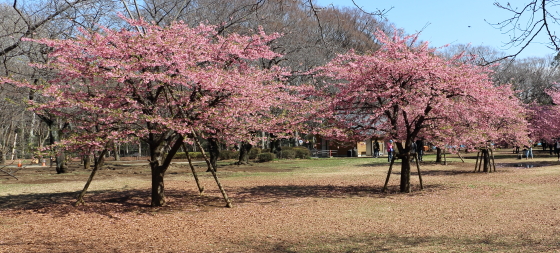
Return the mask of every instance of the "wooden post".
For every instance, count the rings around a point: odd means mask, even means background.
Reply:
[[[190,129],[192,130],[193,138],[192,138],[195,142],[196,145],[200,150],[207,164],[208,168],[212,174],[217,184],[219,189],[222,194],[224,199],[226,202],[226,207],[230,208],[233,207],[233,206],[225,191],[220,183],[216,173],[215,169],[211,163],[206,155],[204,150],[198,140],[198,137],[194,129]]]
[[[183,148],[185,152],[187,159],[196,182],[197,186],[199,190],[199,194],[202,195],[204,190],[204,187],[200,185],[200,183],[197,174],[193,165],[190,157],[189,152],[184,142],[183,144]]]
[[[447,148],[444,148],[443,151],[443,157],[444,161],[443,165],[447,165],[446,154]]]
[[[482,170],[484,155],[483,149],[482,151],[481,149],[480,156],[480,160],[478,170],[478,172],[481,172]]]
[[[475,167],[474,171],[472,172],[477,172],[479,161],[480,151],[478,152],[477,153]]]
[[[482,150],[483,156],[483,172],[484,172],[488,173],[490,169],[488,168],[491,166],[490,163],[490,158],[488,148],[486,148]]]
[[[0,172],[2,172],[16,179],[16,180],[20,180],[14,175],[14,172],[5,170],[3,169],[7,167],[7,165],[5,166],[1,168],[0,167]]]
[[[421,190],[423,190],[423,183],[421,175],[420,167],[418,158],[418,154],[416,152],[414,155],[414,159],[415,157],[418,172],[420,187]]]
[[[77,200],[74,204],[74,206],[77,206],[81,204],[85,204],[83,198],[98,169],[102,166],[103,162],[102,162],[108,149],[104,149],[101,153],[94,165],[94,167],[83,189],[79,195],[78,194]]]
[[[490,150],[491,158],[491,163],[492,161],[491,166],[493,167],[494,172],[496,172],[495,160],[494,157],[492,149],[488,149]],[[490,172],[492,169],[492,168],[490,168]]]
[[[384,186],[382,190],[382,192],[386,192],[388,183],[389,181],[392,170],[392,167],[396,158],[395,157],[394,155],[391,160],[389,169],[386,179]]]
[[[462,161],[464,164],[464,159],[463,158],[460,154],[460,149],[457,149],[457,153],[459,157]]]

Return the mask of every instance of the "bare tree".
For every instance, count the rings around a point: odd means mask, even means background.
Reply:
[[[550,88],[554,87],[560,80],[560,70],[558,66],[554,64],[553,56],[543,58],[533,57],[520,60],[516,60],[510,63],[499,66],[495,69],[494,79],[496,83],[511,83],[515,89],[519,91],[518,95],[524,103],[530,103],[535,102],[539,104],[551,104],[552,102],[550,97],[545,91]]]
[[[532,57],[521,59],[515,59],[511,60],[506,57],[504,52],[485,46],[472,47],[460,44],[448,47],[440,51],[442,57],[450,57],[459,53],[464,52],[465,60],[474,58],[474,63],[480,65],[487,65],[490,63],[501,63],[490,66],[494,72],[492,76],[495,84],[502,84],[509,83],[513,85],[514,89],[518,91],[517,96],[525,103],[530,103],[535,102],[539,104],[549,104],[552,102],[550,96],[546,94],[545,90],[553,87],[556,83],[560,81],[560,71],[557,61],[558,57],[553,58],[552,56],[544,57]]]
[[[486,65],[491,62],[494,62],[503,60],[505,56],[505,53],[496,49],[492,47],[486,46],[472,46],[465,44],[454,44],[437,51],[445,58],[450,58],[462,53],[465,60],[481,66]],[[504,63],[508,63],[505,60]]]
[[[111,0],[76,0],[72,1],[58,0],[46,0],[20,1],[14,0],[11,5],[0,3],[0,75],[41,82],[49,79],[52,73],[38,70],[27,65],[31,63],[43,63],[47,61],[48,48],[23,39],[26,38],[60,38],[64,39],[76,36],[78,28],[89,30],[99,29],[99,24],[108,27],[114,24],[116,3]],[[31,156],[38,146],[42,146],[46,139],[45,133],[56,134],[47,138],[52,141],[56,139],[60,130],[59,126],[65,122],[55,118],[41,118],[41,122],[32,112],[27,112],[25,101],[41,99],[39,94],[34,94],[34,91],[5,84],[0,87],[0,107],[6,108],[0,112],[2,134],[0,138],[2,156],[4,158],[9,150],[17,151],[19,155]],[[57,161],[57,172],[65,172],[63,160]],[[12,149],[8,149],[7,142],[16,143]],[[17,140],[11,140],[16,137],[13,131],[17,131]],[[51,131],[46,131],[47,127]]]
[[[21,42],[21,38],[30,37],[34,37],[34,35],[41,27],[59,17],[68,10],[75,7],[79,7],[80,4],[89,0],[76,0],[71,2],[54,0],[46,1],[32,1],[29,3],[19,4],[17,0],[14,0],[12,7],[14,12],[18,15],[17,21],[18,25],[18,29],[11,34],[15,39],[12,43],[2,47],[0,50],[0,57],[18,48]]]
[[[555,32],[559,27],[560,15],[554,8],[560,4],[559,0],[532,0],[521,6],[514,6],[509,2],[495,1],[494,5],[501,9],[505,10],[511,13],[511,17],[498,23],[489,23],[496,28],[507,32],[510,36],[510,41],[505,44],[511,47],[519,47],[516,53],[505,56],[515,58],[530,44],[534,42],[537,35],[545,33],[548,38],[548,47],[556,52],[560,51],[560,41]]]

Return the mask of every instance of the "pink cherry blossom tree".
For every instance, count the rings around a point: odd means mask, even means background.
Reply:
[[[560,91],[557,89],[550,89],[545,92],[552,98],[553,104],[545,105],[531,104],[527,106],[529,111],[528,115],[528,119],[530,123],[531,138],[535,140],[543,140],[550,144],[554,143],[552,140],[560,137],[560,124],[558,124],[560,121]]]
[[[306,102],[300,99],[296,88],[287,85],[283,82],[286,71],[277,67],[265,69],[258,66],[259,59],[270,59],[281,56],[269,50],[268,43],[281,36],[277,34],[266,35],[262,30],[247,36],[236,34],[221,36],[216,33],[215,27],[202,24],[193,28],[179,22],[163,28],[138,20],[127,20],[134,30],[118,30],[104,29],[102,33],[84,31],[80,38],[65,40],[37,40],[53,49],[49,63],[38,67],[51,69],[57,73],[57,77],[40,84],[22,82],[18,84],[34,89],[36,93],[48,98],[49,102],[32,105],[37,112],[48,111],[68,118],[80,133],[72,135],[73,143],[92,145],[104,150],[106,141],[127,141],[138,138],[149,145],[152,180],[152,206],[165,205],[164,184],[164,175],[174,155],[182,145],[197,136],[204,138],[212,136],[231,143],[251,139],[255,130],[273,131],[279,123],[290,117],[286,114],[278,115],[273,111],[306,111]]]
[[[403,145],[399,151],[402,161],[400,191],[410,192],[410,163],[409,150],[412,142],[419,136],[437,138],[443,144],[478,143],[512,134],[507,128],[516,122],[516,130],[523,131],[524,111],[515,95],[509,86],[495,87],[489,77],[490,69],[466,63],[462,54],[448,60],[438,56],[426,43],[416,44],[416,36],[402,36],[398,34],[391,37],[378,31],[377,36],[383,48],[370,54],[360,55],[351,52],[337,57],[325,66],[315,69],[316,77],[332,79],[326,85],[330,88],[316,94],[325,100],[325,106],[322,111],[326,114],[326,123],[338,130],[331,131],[333,135],[364,139],[379,135],[396,140],[398,145]]]

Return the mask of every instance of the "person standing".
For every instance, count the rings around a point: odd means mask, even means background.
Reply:
[[[388,158],[388,162],[391,162],[392,159],[394,154],[393,141],[394,140],[389,140],[389,142],[387,144],[387,150]]]
[[[380,148],[380,144],[377,139],[376,139],[374,143],[374,153],[373,157],[376,158],[380,157],[379,156]]]
[[[533,158],[532,145],[529,144],[529,145],[524,146],[524,150],[526,159],[527,160],[530,155],[532,160]]]
[[[412,141],[410,148],[410,152],[409,152],[411,157],[410,158],[411,163],[413,161],[414,161],[415,156],[417,152],[417,145],[415,141]]]
[[[555,145],[554,144],[555,150],[555,152],[557,156],[559,162],[560,160],[560,140],[557,139]]]
[[[424,148],[424,143],[423,139],[420,139],[416,140],[416,146],[418,158],[418,161],[422,161],[423,160]]]

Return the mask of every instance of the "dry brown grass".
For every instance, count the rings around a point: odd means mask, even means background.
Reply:
[[[0,176],[0,252],[488,252],[560,252],[560,164],[547,155],[536,152],[534,160],[517,160],[506,151],[499,153],[498,173],[471,173],[474,168],[474,159],[467,159],[465,164],[453,158],[450,165],[422,164],[425,190],[419,191],[417,175],[413,175],[413,194],[398,194],[398,167],[392,176],[388,194],[381,191],[388,167],[384,159],[360,158],[286,161],[240,167],[234,166],[220,166],[219,178],[234,202],[234,208],[227,208],[212,178],[200,168],[201,180],[207,190],[203,196],[198,196],[194,182],[186,166],[178,165],[171,169],[166,181],[168,206],[161,208],[149,208],[149,172],[146,166],[116,166],[100,171],[86,198],[86,206],[71,207],[77,191],[82,188],[88,175],[86,171],[78,170],[66,175],[49,174],[52,170],[37,168],[19,172],[19,181]],[[532,168],[512,167],[522,163],[541,166]]]

